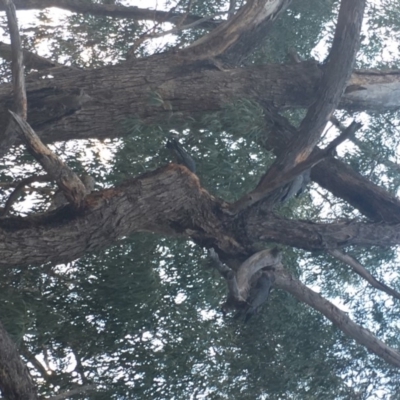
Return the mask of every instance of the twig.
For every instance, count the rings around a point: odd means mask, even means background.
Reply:
[[[47,182],[52,180],[50,176],[48,175],[34,175],[24,179],[18,183],[14,190],[9,197],[6,202],[4,209],[0,212],[0,216],[4,216],[8,213],[11,208],[11,207],[17,200],[22,191],[24,190],[25,186],[34,182]]]
[[[56,395],[52,397],[47,399],[43,398],[43,400],[63,400],[75,395],[79,394],[83,394],[86,393],[90,391],[95,391],[97,388],[95,384],[91,384],[87,385],[83,385],[79,387],[70,390]]]

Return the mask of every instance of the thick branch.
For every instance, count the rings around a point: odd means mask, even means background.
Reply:
[[[89,194],[86,199],[86,208],[80,213],[75,213],[69,205],[55,211],[25,218],[9,217],[0,219],[0,266],[36,264],[42,264],[46,262],[63,263],[77,259],[87,252],[101,250],[116,242],[119,238],[134,232],[155,232],[166,235],[191,238],[200,245],[217,248],[224,258],[244,259],[248,257],[248,249],[254,248],[254,243],[265,242],[275,242],[309,250],[334,249],[350,245],[359,245],[368,246],[377,245],[388,246],[400,244],[399,225],[359,223],[354,222],[325,224],[291,220],[281,218],[271,213],[259,215],[256,208],[235,219],[224,212],[228,205],[219,201],[205,191],[200,185],[197,177],[182,166],[173,164],[139,177],[121,186]]]
[[[198,178],[184,167],[173,164],[137,178],[121,186],[93,193],[87,196],[85,209],[79,213],[74,212],[70,205],[45,214],[24,218],[9,217],[0,219],[0,266],[12,265],[41,264],[50,261],[55,263],[66,262],[77,259],[88,251],[100,251],[114,243],[120,238],[134,232],[156,232],[172,236],[192,237],[198,243],[213,245],[225,253],[234,256],[246,254],[244,250],[232,236],[227,233],[220,218],[222,204],[200,187]]]
[[[371,246],[377,245],[386,247],[400,244],[400,224],[393,225],[378,223],[347,222],[333,223],[315,223],[307,221],[299,221],[287,219],[278,216],[271,213],[267,215],[259,215],[257,209],[253,209],[249,212],[245,213],[241,216],[242,222],[244,228],[242,237],[243,243],[249,245],[261,241],[274,242],[308,250],[321,250],[342,248],[350,245]]]
[[[342,311],[337,307],[317,293],[313,291],[299,281],[295,279],[287,272],[282,269],[275,272],[276,281],[275,286],[284,290],[290,293],[300,301],[307,304],[327,317],[333,324],[358,343],[364,346],[370,351],[396,367],[400,367],[400,353],[386,345],[368,330],[360,326],[351,320],[346,313]]]
[[[353,257],[340,251],[336,249],[327,251],[333,256],[344,263],[348,265],[359,275],[374,287],[377,289],[382,291],[395,298],[400,299],[400,293],[381,282],[376,279],[368,270]]]
[[[260,24],[271,23],[286,9],[292,0],[249,0],[236,14],[208,34],[204,36],[180,52],[181,56],[199,60],[202,59],[211,59],[221,55],[241,40],[242,37],[254,31]]]
[[[308,107],[315,99],[315,90],[320,81],[320,71],[318,65],[310,62],[287,65],[270,65],[235,69],[230,71],[181,69],[175,59],[165,55],[136,61],[134,65],[111,66],[92,71],[80,71],[72,73],[54,72],[58,90],[53,90],[54,80],[46,79],[28,84],[29,117],[30,123],[44,142],[76,139],[120,137],[129,132],[121,130],[121,120],[138,115],[143,124],[159,122],[166,119],[183,118],[220,110],[234,98],[243,98],[290,107]],[[400,222],[400,203],[396,198],[361,176],[343,163],[330,157],[311,170],[312,179],[335,195],[342,198],[370,218],[377,221]],[[75,87],[82,88],[97,101],[85,103],[80,111],[62,115],[58,120],[47,106],[57,100],[61,93],[68,93]],[[400,86],[400,76],[399,72],[356,71],[348,85],[367,82],[372,94],[382,92],[373,88],[382,85],[386,87]],[[285,149],[289,140],[298,131],[281,118],[281,122],[274,120],[274,128],[269,134],[269,146],[277,155]],[[0,90],[0,126],[6,126],[9,118],[7,110],[12,102],[10,95],[11,85],[1,85]],[[172,112],[161,107],[155,107],[144,101],[155,88],[164,101],[172,107]],[[392,97],[393,101],[400,99],[399,95]],[[6,145],[0,151],[7,151]],[[37,104],[44,105],[34,109]],[[119,79],[109,79],[115,76]],[[389,108],[395,105],[391,102]]]
[[[299,128],[298,133],[292,138],[284,152],[280,155],[260,181],[256,189],[237,202],[234,207],[235,211],[239,211],[253,204],[263,198],[269,191],[271,187],[282,181],[286,173],[292,170],[299,164],[306,161],[313,150],[332,114],[338,105],[352,71],[356,55],[358,50],[362,19],[365,6],[365,0],[342,0],[334,39],[328,62],[325,68],[324,73],[317,92],[316,100],[309,109]]]

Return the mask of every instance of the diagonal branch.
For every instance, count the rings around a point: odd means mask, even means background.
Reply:
[[[376,185],[349,166],[343,162],[331,156],[328,156],[311,170],[311,179],[330,192],[334,195],[343,199],[370,219],[376,221],[384,221],[390,223],[400,223],[400,201],[393,195],[384,189]],[[296,128],[284,117],[275,112],[268,114],[268,118],[272,118],[273,128],[270,134],[265,134],[266,140],[261,143],[262,146],[271,151],[278,157],[285,152],[289,142],[296,136],[297,132]],[[321,150],[316,145],[310,157],[316,156]],[[270,119],[267,124],[271,123]]]
[[[351,125],[347,128],[324,149],[319,151],[315,151],[305,160],[297,164],[291,169],[283,173],[269,182],[267,187],[263,190],[259,190],[259,186],[249,194],[247,194],[240,199],[232,206],[231,211],[235,214],[244,209],[267,197],[271,193],[277,189],[294,180],[294,179],[315,166],[327,157],[331,155],[334,150],[344,141],[353,135],[362,125],[353,121]]]
[[[332,114],[338,105],[347,83],[351,75],[356,55],[359,45],[361,26],[365,4],[365,0],[342,0],[334,39],[328,62],[324,68],[324,73],[317,91],[316,101],[311,105],[296,134],[289,143],[284,153],[280,155],[261,179],[256,189],[236,203],[234,208],[236,212],[241,210],[262,199],[268,191],[271,186],[280,182],[287,172],[291,170],[301,163],[306,161],[313,150]]]
[[[78,210],[83,208],[86,194],[86,189],[84,185],[77,175],[56,155],[46,146],[42,143],[40,139],[33,130],[28,123],[15,114],[10,111],[23,137],[29,152],[42,166],[51,178],[55,180],[57,184],[63,192],[68,201],[72,204],[74,208]]]
[[[365,346],[370,351],[396,367],[400,367],[400,353],[387,345],[376,337],[369,330],[364,328],[352,321],[348,315],[319,294],[310,289],[298,280],[294,278],[283,268],[276,270],[275,275],[276,279],[275,286],[284,290],[290,293],[300,301],[307,304],[316,310],[320,312],[334,324],[338,328],[361,345]]]
[[[64,67],[63,65],[56,62],[54,62],[29,51],[23,49],[23,54],[24,64],[26,68],[30,68],[40,70],[48,68],[60,67]],[[1,42],[0,43],[0,57],[8,61],[12,61],[12,49],[11,45]],[[70,67],[65,67],[66,70],[70,70]]]
[[[249,0],[238,12],[229,19],[221,24],[215,29],[179,52],[180,56],[193,60],[212,59],[221,55],[241,40],[242,37],[257,28],[258,26],[267,21],[274,22],[278,16],[286,9],[292,0]]]
[[[369,283],[375,288],[382,291],[395,298],[400,299],[400,293],[381,282],[376,279],[368,270],[353,257],[339,250],[335,249],[333,250],[328,250],[328,253],[344,263],[348,265],[359,275]]]

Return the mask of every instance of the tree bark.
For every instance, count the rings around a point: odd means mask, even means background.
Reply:
[[[244,259],[254,253],[254,243],[267,242],[274,242],[308,250],[317,250],[341,248],[350,245],[372,246],[377,245],[387,246],[400,244],[399,225],[348,222],[327,224],[285,219],[272,213],[267,214],[259,212],[258,207],[254,207],[236,218],[225,212],[229,205],[213,197],[200,186],[198,178],[185,167],[173,164],[153,172],[145,174],[118,187],[95,192],[86,197],[86,208],[80,213],[76,213],[70,205],[51,212],[24,218],[8,217],[0,219],[0,266],[22,266],[31,264],[64,263],[77,259],[90,251],[100,251],[133,232],[154,232],[166,235],[190,238],[200,245],[215,248],[230,258]]]
[[[38,399],[35,386],[34,385],[32,379],[26,366],[20,357],[14,343],[0,322],[0,390],[5,399],[10,400],[36,400]]]
[[[279,109],[300,108],[308,108],[316,99],[316,90],[320,82],[322,73],[317,63],[312,61],[296,64],[281,64],[247,67],[221,71],[212,66],[199,64],[183,66],[172,54],[164,54],[121,64],[88,71],[54,71],[54,79],[33,80],[27,79],[27,91],[29,110],[28,121],[45,143],[65,140],[95,138],[99,139],[120,137],[128,133],[121,128],[121,122],[128,118],[139,118],[144,123],[155,123],[170,118],[182,119],[220,110],[235,99],[244,98],[271,104]],[[400,107],[400,73],[392,72],[371,73],[354,71],[350,79],[348,88],[359,82],[367,82],[357,90],[344,94],[338,108],[372,110],[392,110]],[[84,89],[94,100],[86,105],[79,112],[57,117],[46,111],[46,105],[57,100],[57,95],[64,95],[74,89]],[[0,90],[0,120],[3,127],[9,119],[7,113],[12,101],[9,85],[1,85]],[[156,91],[167,107],[150,105],[148,100]],[[369,100],[369,107],[363,107],[365,97]],[[389,96],[390,101],[384,104],[383,99]]]

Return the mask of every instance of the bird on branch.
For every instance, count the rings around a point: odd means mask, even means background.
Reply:
[[[194,160],[184,149],[181,145],[178,140],[177,140],[173,138],[168,140],[166,147],[173,152],[177,160],[177,163],[183,165],[188,168],[191,172],[196,173],[196,165]]]

